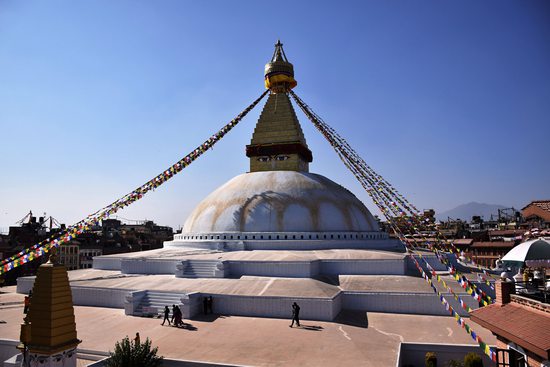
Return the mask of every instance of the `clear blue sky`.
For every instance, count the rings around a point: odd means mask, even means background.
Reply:
[[[550,199],[550,1],[378,1],[316,2],[279,1],[272,3],[253,1],[32,1],[0,0],[0,227],[8,227],[32,209],[37,215],[45,211],[62,221],[70,224],[125,194],[176,161],[235,116],[263,91],[263,67],[272,54],[274,42],[280,37],[300,83],[295,91],[320,115],[350,142],[364,159],[419,207],[445,210],[470,201],[475,201],[521,207],[533,199]],[[249,169],[244,151],[260,111],[259,107],[209,153],[150,196],[119,213],[130,220],[148,218],[178,228],[199,200],[230,178]],[[372,203],[304,116],[297,112],[315,159],[310,169],[347,186],[375,212]]]

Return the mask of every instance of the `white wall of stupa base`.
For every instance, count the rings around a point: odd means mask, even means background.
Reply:
[[[355,275],[403,275],[409,272],[410,266],[403,255],[396,258],[350,259],[326,259],[294,260],[290,261],[284,260],[216,260],[216,256],[212,259],[150,259],[145,257],[135,258],[129,258],[110,256],[94,257],[94,269],[103,270],[116,270],[124,274],[173,274],[177,277],[222,278],[237,278],[245,276],[289,277],[296,278],[311,278],[320,276]],[[194,276],[185,274],[185,270],[190,267],[202,267],[201,272]]]
[[[173,241],[164,242],[164,248],[177,247],[231,251],[246,250],[307,250],[330,249],[374,249],[396,251],[403,249],[403,245],[399,241],[388,238],[388,233],[377,231],[369,232],[226,232],[204,233],[184,233],[175,235]]]
[[[296,302],[301,306],[301,318],[309,320],[332,321],[342,310],[350,310],[370,312],[448,316],[449,312],[441,303],[438,296],[431,292],[393,292],[382,289],[374,291],[340,291],[335,296],[327,297],[273,296],[252,296],[233,294],[198,292],[190,292],[183,296],[177,293],[142,290],[135,291],[124,289],[111,289],[99,287],[84,287],[72,285],[73,301],[75,305],[125,309],[126,315],[160,315],[164,306],[168,304],[178,304],[184,313],[184,317],[189,319],[201,314],[203,297],[213,296],[213,313],[225,315],[276,318],[290,318],[291,303]],[[146,311],[140,302],[148,293],[164,293],[168,299],[173,295],[179,297],[180,302],[172,301],[155,304],[148,304]],[[450,293],[442,293],[454,309],[462,316],[468,316],[467,312],[463,309]],[[28,277],[25,282],[18,282],[18,291],[22,292],[32,287],[32,279]],[[478,309],[478,303],[470,296],[463,294],[462,299],[473,309]]]
[[[186,318],[191,318],[202,312],[202,298],[211,295],[214,300],[214,312],[220,314],[259,317],[285,318],[290,316],[290,305],[296,301],[302,308],[301,314],[304,319],[321,320],[333,320],[340,311],[344,310],[435,315],[448,315],[448,311],[442,306],[438,296],[419,278],[412,262],[405,254],[366,250],[370,258],[332,258],[322,251],[324,258],[311,260],[277,261],[215,260],[222,253],[204,252],[214,260],[188,259],[159,259],[143,257],[103,256],[94,258],[94,269],[75,271],[80,273],[71,284],[74,305],[121,308],[129,315],[143,315],[160,313],[166,304],[179,304]],[[325,285],[332,290],[328,293],[319,292],[316,297],[305,297],[302,292],[305,288],[300,282],[327,277],[334,280],[343,276],[371,277],[366,287],[358,290],[341,285]],[[286,284],[280,296],[262,292],[251,295],[235,292],[235,287],[245,287],[251,276],[264,284],[282,281]],[[182,277],[186,262],[207,262],[221,279],[211,279],[204,283],[208,277],[199,276],[200,279],[183,279],[173,274],[179,272]],[[34,282],[34,277],[23,277],[18,279],[17,289],[18,293],[28,293]],[[444,295],[453,308],[463,316],[468,315],[450,293]],[[445,270],[435,256],[423,255],[425,259],[438,271]],[[479,304],[470,296],[464,293],[460,296],[474,310]],[[140,279],[155,280],[158,276],[159,280],[145,286]],[[241,255],[232,251],[231,256],[235,258]],[[166,283],[174,290],[166,291]],[[243,256],[252,253],[244,250]],[[111,270],[99,270],[100,266]],[[408,284],[416,288],[411,290]],[[86,274],[86,281],[81,277]]]

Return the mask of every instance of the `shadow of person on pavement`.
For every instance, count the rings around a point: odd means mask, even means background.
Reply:
[[[205,322],[213,322],[219,318],[224,319],[222,318],[226,318],[226,316],[215,314],[209,314],[205,315],[203,314],[199,314],[201,315],[196,315],[192,317],[192,320],[200,321]]]
[[[309,325],[305,325],[303,324],[296,328],[300,329],[312,331],[322,331],[324,328],[321,326]]]
[[[191,331],[196,331],[199,329],[193,325],[192,324],[183,322],[180,326],[176,326],[179,328]]]

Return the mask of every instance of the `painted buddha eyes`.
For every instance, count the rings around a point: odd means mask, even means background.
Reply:
[[[289,159],[290,157],[286,155],[278,155],[276,156],[271,157],[269,156],[262,156],[256,159],[259,161],[262,162],[267,162],[271,160],[280,161],[284,161]]]

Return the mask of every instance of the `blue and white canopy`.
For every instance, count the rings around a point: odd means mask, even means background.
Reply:
[[[529,266],[550,266],[550,241],[545,238],[536,239],[530,240],[520,244],[509,251],[502,259],[504,262],[528,262],[533,265],[526,264]]]

